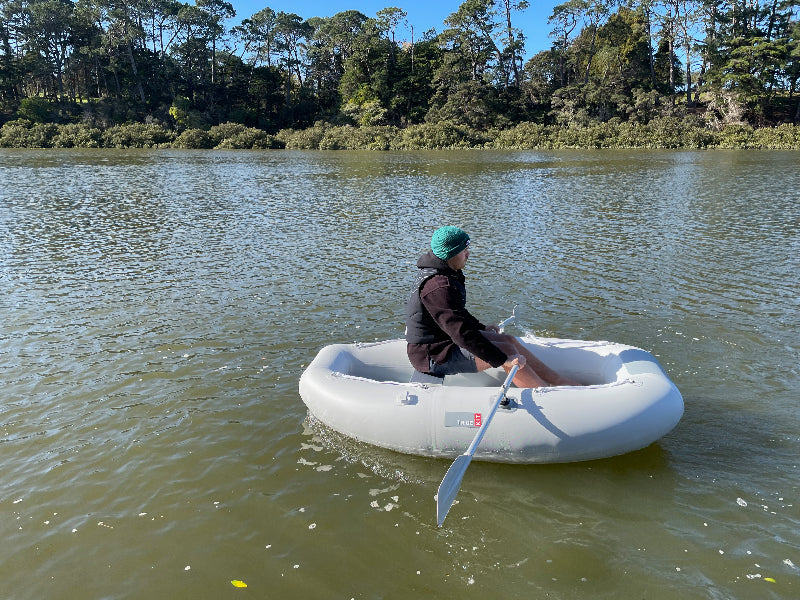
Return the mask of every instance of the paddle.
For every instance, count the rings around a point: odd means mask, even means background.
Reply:
[[[437,518],[438,526],[441,527],[452,505],[459,490],[465,472],[471,461],[473,456],[500,404],[504,398],[519,367],[518,365],[514,365],[508,375],[497,398],[494,403],[487,417],[482,424],[469,447],[465,453],[457,457],[446,473],[438,489],[437,498]]]
[[[516,311],[517,305],[515,305],[512,311],[512,315],[499,323],[498,326],[499,333],[503,333],[506,326],[515,321],[516,317]]]

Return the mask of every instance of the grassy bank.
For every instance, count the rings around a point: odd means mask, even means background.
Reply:
[[[473,148],[516,149],[658,148],[673,149],[704,149],[708,148],[800,150],[800,126],[785,124],[772,128],[755,128],[737,123],[714,131],[689,119],[662,116],[647,123],[610,122],[582,127],[565,127],[525,122],[504,130],[477,131],[448,122],[428,123],[402,128],[387,126],[334,126],[323,122],[303,130],[282,130],[273,136],[261,130],[234,123],[225,123],[206,130],[187,129],[179,133],[160,123],[135,123],[102,129],[81,124],[36,123],[23,119],[7,122],[0,129],[0,148],[138,148],[245,149],[398,150]]]

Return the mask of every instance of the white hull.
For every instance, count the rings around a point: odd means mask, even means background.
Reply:
[[[523,341],[537,357],[557,371],[587,385],[580,387],[561,387],[509,390],[510,407],[499,409],[475,454],[475,460],[521,463],[568,462],[604,458],[644,448],[674,429],[683,414],[683,399],[651,353],[632,347],[615,343],[523,337]],[[329,428],[367,443],[408,454],[452,458],[466,450],[496,398],[506,374],[499,368],[477,374],[446,377],[444,385],[408,383],[413,372],[405,352],[405,339],[369,344],[333,345],[323,348],[300,377],[300,394],[312,414]]]

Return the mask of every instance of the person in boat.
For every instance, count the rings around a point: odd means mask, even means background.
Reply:
[[[418,259],[416,281],[407,303],[406,326],[407,353],[412,366],[418,371],[439,377],[461,373],[475,373],[494,367],[502,367],[508,373],[516,363],[520,367],[514,379],[515,386],[527,388],[562,385],[578,385],[578,383],[555,372],[534,356],[516,337],[501,333],[496,325],[486,326],[466,309],[466,290],[463,269],[470,256],[468,234],[458,227],[446,226],[436,230],[431,239],[431,250]]]

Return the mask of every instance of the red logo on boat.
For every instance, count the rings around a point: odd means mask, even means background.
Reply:
[[[477,427],[481,427],[482,423],[482,417],[481,413],[475,413],[474,416],[474,426]]]

